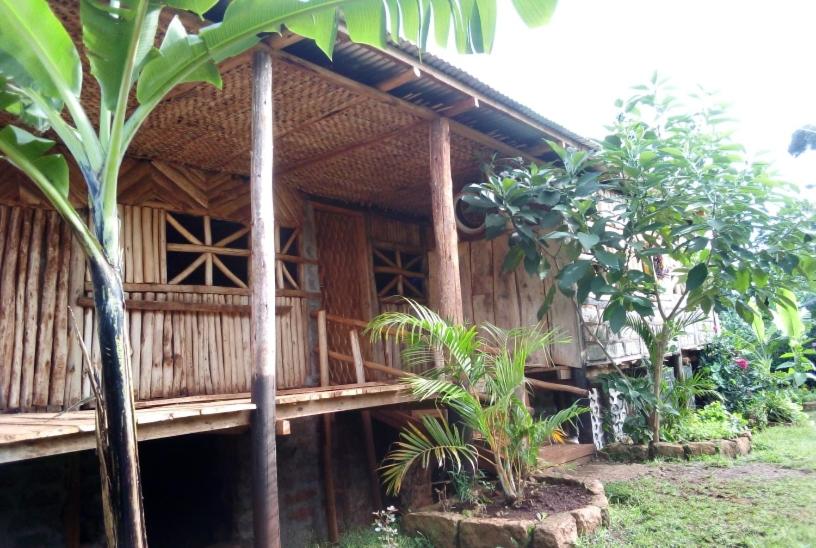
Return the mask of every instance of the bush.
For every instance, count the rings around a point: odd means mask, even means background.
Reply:
[[[801,405],[793,401],[786,391],[776,391],[774,392],[769,392],[765,394],[765,404],[767,412],[768,421],[772,423],[781,423],[788,424],[801,422],[807,418],[802,409]]]
[[[747,423],[740,415],[730,413],[720,402],[714,402],[701,409],[683,414],[662,432],[660,436],[669,441],[679,442],[698,441],[717,439],[728,439],[736,437],[745,429]]]

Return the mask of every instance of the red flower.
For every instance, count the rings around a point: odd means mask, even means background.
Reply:
[[[736,365],[742,369],[747,369],[749,364],[748,360],[744,358],[737,358],[735,361]]]

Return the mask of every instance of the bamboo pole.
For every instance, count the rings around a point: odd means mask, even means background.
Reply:
[[[252,309],[251,330],[253,358],[253,373],[252,399],[257,407],[252,420],[253,442],[253,509],[255,546],[261,548],[280,547],[280,539],[275,430],[276,335],[275,322],[275,239],[273,177],[273,81],[271,57],[267,51],[256,51],[253,55],[252,134],[251,175],[250,179],[252,227],[251,252],[251,305]]]

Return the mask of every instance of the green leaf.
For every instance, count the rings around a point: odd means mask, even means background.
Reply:
[[[435,36],[436,42],[439,47],[445,48],[448,44],[450,27],[452,18],[451,5],[449,0],[431,0],[431,5],[433,12]]]
[[[135,15],[134,8],[113,8],[109,4],[95,0],[80,0],[80,14],[83,30],[83,41],[93,74],[100,86],[102,103],[110,112],[116,109],[125,70],[129,61],[129,45],[134,33]],[[156,32],[160,10],[158,5],[151,5],[137,38],[138,46],[133,64],[134,72],[141,67],[152,48]]]
[[[45,154],[55,146],[54,141],[38,137],[22,129],[12,126],[6,126],[0,132],[0,150],[8,161],[25,173],[31,176],[31,168],[41,173],[44,178],[61,197],[67,200],[69,191],[69,177],[67,163],[61,154]],[[42,183],[35,179],[35,183]]]
[[[486,239],[494,239],[503,233],[507,222],[505,217],[496,213],[490,213],[485,217]]]
[[[349,36],[353,41],[370,45],[379,48],[384,48],[386,44],[386,16],[385,7],[382,2],[359,2],[347,2],[342,5],[342,9],[345,19]]]
[[[504,259],[502,267],[502,272],[505,273],[514,271],[519,265],[524,256],[524,252],[522,248],[518,246],[513,246],[508,251]]]
[[[750,286],[751,274],[750,270],[743,269],[738,271],[735,276],[734,287],[735,290],[742,293],[746,292]]]
[[[187,34],[186,30],[178,17],[174,17],[168,27],[157,56],[145,65],[137,86],[137,99],[141,102],[147,101],[159,87],[168,83],[175,85],[187,82],[208,82],[219,88],[223,85],[215,62],[209,56],[205,43],[199,36]],[[187,73],[177,73],[178,59],[192,58],[199,57],[208,60]]]
[[[198,15],[202,15],[215,5],[219,0],[160,0],[161,4],[164,4],[172,8],[193,12]],[[156,3],[158,0],[152,0]]]
[[[553,285],[548,289],[544,299],[542,303],[537,312],[537,319],[542,320],[551,306],[555,296],[555,286]]]
[[[701,250],[705,248],[709,243],[709,239],[705,237],[699,236],[701,237],[696,237],[689,241],[688,246],[688,250],[692,252],[696,252]]]
[[[590,261],[586,260],[577,260],[567,265],[558,273],[557,278],[560,282],[566,286],[570,286],[575,283],[580,279],[588,272],[591,265]]]
[[[513,3],[518,13],[528,26],[534,27],[548,23],[556,8],[557,4],[557,0],[513,0]]]
[[[596,245],[600,242],[600,237],[594,234],[590,234],[579,232],[576,236],[584,248],[584,249],[588,251],[592,249]]]
[[[741,301],[738,300],[734,303],[736,312],[745,322],[749,324],[753,324],[754,318],[754,311],[750,307],[746,305]]]
[[[707,277],[708,275],[708,267],[703,263],[699,263],[688,272],[686,284],[686,288],[690,291],[700,287]]]
[[[488,53],[492,50],[495,34],[497,15],[496,0],[475,0],[475,7],[471,21],[471,39],[475,52],[480,53]]]
[[[619,270],[620,266],[621,258],[617,254],[598,248],[593,251],[595,257],[600,263],[608,268],[615,270]]]
[[[611,301],[604,310],[602,317],[604,321],[608,322],[611,329],[617,333],[623,328],[626,322],[626,312],[622,305],[617,301]]]
[[[50,9],[46,0],[0,0],[0,51],[6,54],[0,57],[0,74],[12,80],[22,87],[30,87],[40,92],[52,101],[64,101],[68,93],[77,99],[81,93],[82,73],[79,55],[68,33],[60,21]]]

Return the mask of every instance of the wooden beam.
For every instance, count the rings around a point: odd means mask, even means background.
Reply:
[[[589,391],[581,388],[570,385],[543,381],[536,379],[526,378],[526,382],[535,388],[553,391],[559,391],[571,393],[584,397],[589,396]]]
[[[276,435],[281,436],[286,436],[291,435],[291,422],[288,420],[276,420],[275,429]]]
[[[418,67],[411,67],[381,82],[376,85],[377,89],[384,92],[388,92],[405,84],[418,79],[421,78],[422,74]]]
[[[409,66],[420,68],[427,77],[432,78],[445,85],[459,92],[475,97],[485,106],[500,112],[533,128],[556,140],[564,141],[575,146],[583,147],[584,146],[556,130],[547,126],[536,120],[480,93],[475,89],[460,82],[455,78],[440,71],[393,46],[388,45],[383,50],[391,57],[399,60]],[[341,26],[340,34],[347,39],[345,28]]]
[[[455,323],[463,323],[463,308],[459,267],[458,236],[453,201],[453,190],[450,149],[450,128],[448,119],[439,119],[431,123],[429,135],[432,215],[437,267],[437,275],[429,281],[436,286],[437,307],[441,316]]]
[[[549,152],[553,151],[547,143],[540,143],[530,147],[526,149],[528,153],[534,156],[540,156]]]
[[[280,50],[300,42],[306,38],[290,31],[284,31],[283,33],[274,35],[268,38],[266,41],[269,47],[275,50]]]
[[[312,73],[324,79],[365,97],[379,101],[426,120],[435,120],[440,118],[440,114],[430,108],[415,104],[349,78],[284,51],[270,50],[273,56],[291,65]],[[519,149],[491,137],[472,128],[451,120],[450,125],[451,131],[501,153],[515,157],[521,157],[530,162],[538,160],[536,158]]]
[[[251,247],[251,343],[253,366],[252,399],[257,407],[252,420],[253,488],[253,518],[255,546],[259,548],[280,548],[280,529],[275,431],[276,419],[276,376],[275,273],[275,242],[273,168],[273,80],[271,55],[265,51],[255,51],[252,60],[252,144],[250,185],[252,230]]]
[[[467,97],[455,103],[454,103],[440,111],[444,116],[452,118],[463,113],[480,107],[480,103],[478,99],[474,97]]]

